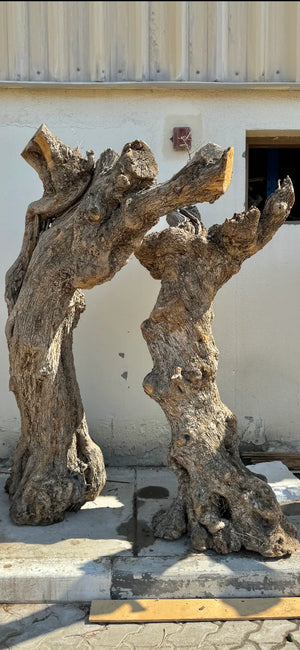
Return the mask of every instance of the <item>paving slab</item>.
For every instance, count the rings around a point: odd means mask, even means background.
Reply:
[[[137,556],[142,557],[151,555],[161,557],[175,556],[179,557],[183,556],[192,551],[190,540],[186,535],[177,540],[171,542],[166,540],[155,538],[153,533],[152,522],[153,516],[159,511],[170,507],[175,496],[176,496],[178,483],[175,474],[164,468],[156,469],[147,468],[143,469],[137,469],[136,480],[136,497],[137,519],[138,524],[137,531]]]
[[[154,538],[151,527],[152,515],[160,509],[168,506],[176,495],[177,481],[173,473],[164,468],[108,468],[108,481],[100,497],[85,506],[77,513],[67,513],[64,521],[51,526],[15,526],[9,519],[9,500],[3,489],[6,476],[0,474],[0,602],[8,603],[71,602],[89,602],[96,599],[129,598],[260,597],[300,596],[300,551],[290,557],[277,560],[260,558],[257,554],[243,553],[221,556],[213,552],[194,553],[187,536],[175,541],[158,540]],[[283,503],[281,508],[293,508],[287,515],[299,528],[299,503]]]
[[[132,554],[132,542],[118,532],[124,523],[133,517],[133,500],[135,485],[135,472],[131,469],[121,468],[117,470],[112,469],[109,473],[108,480],[100,496],[93,501],[87,503],[77,512],[67,512],[64,521],[48,526],[18,526],[13,524],[9,516],[9,499],[4,490],[4,486],[7,476],[0,475],[0,556],[9,559],[37,558],[46,559],[81,559],[92,560],[118,553]]]
[[[225,621],[216,632],[208,635],[206,639],[207,643],[211,642],[216,647],[222,648],[227,645],[236,643],[237,648],[239,645],[239,641],[241,633],[244,641],[251,633],[255,633],[259,628],[261,624],[260,622],[248,621]]]
[[[278,620],[275,627],[273,620],[265,620],[260,623],[259,630],[255,632],[251,632],[249,636],[249,640],[258,643],[258,644],[264,640],[270,643],[283,643],[288,633],[293,633],[297,629],[297,625],[294,621],[282,620]]]

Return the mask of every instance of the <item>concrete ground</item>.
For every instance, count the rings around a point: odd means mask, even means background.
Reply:
[[[173,542],[154,539],[151,528],[152,515],[162,507],[166,507],[176,493],[176,478],[167,469],[135,468],[109,468],[107,485],[101,495],[94,502],[87,504],[78,513],[67,513],[64,522],[46,527],[14,526],[9,518],[9,501],[3,489],[7,473],[0,473],[0,604],[0,637],[0,648],[37,648],[53,650],[63,648],[127,648],[131,649],[188,648],[212,650],[300,648],[300,620],[129,624],[101,625],[87,622],[91,600],[98,599],[233,597],[265,597],[300,596],[300,551],[288,559],[264,559],[253,553],[238,553],[222,557],[212,552],[194,554],[187,537]],[[282,504],[287,515],[300,529],[299,504],[297,499],[293,504]]]

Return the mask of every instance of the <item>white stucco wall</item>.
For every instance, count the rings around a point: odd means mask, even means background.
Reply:
[[[28,203],[40,197],[42,186],[35,172],[19,155],[41,123],[45,123],[52,132],[70,146],[79,146],[82,152],[93,148],[97,157],[108,146],[120,152],[126,142],[138,138],[145,140],[153,150],[159,165],[159,181],[165,181],[187,161],[186,154],[173,151],[170,139],[173,126],[191,125],[194,149],[211,140],[224,147],[234,145],[235,155],[233,177],[228,193],[212,205],[200,205],[203,221],[208,227],[244,209],[245,191],[245,149],[246,129],[299,129],[300,92],[241,91],[219,92],[159,90],[115,91],[1,89],[0,115],[1,233],[1,297],[4,293],[4,274],[20,251],[25,213]],[[244,264],[242,270],[218,294],[215,304],[214,334],[220,351],[218,383],[222,399],[238,415],[240,435],[248,442],[279,444],[284,448],[300,445],[300,352],[299,333],[300,311],[300,224],[285,224],[266,248]],[[166,462],[170,429],[161,410],[142,390],[142,379],[153,365],[140,331],[140,323],[150,314],[160,285],[132,258],[110,283],[86,292],[87,308],[75,333],[74,348],[78,379],[92,438],[101,445],[107,463],[124,464],[160,464]],[[16,442],[19,430],[19,416],[13,395],[8,392],[8,355],[4,333],[6,306],[2,297],[0,332],[0,457],[9,456]],[[166,226],[163,218],[158,228]]]

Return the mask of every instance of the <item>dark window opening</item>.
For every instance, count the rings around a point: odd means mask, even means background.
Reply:
[[[286,176],[290,177],[294,186],[295,196],[295,202],[287,221],[291,222],[300,221],[300,146],[296,146],[288,147],[283,145],[279,146],[273,146],[252,144],[248,144],[248,180],[247,207],[256,206],[261,210],[268,196],[278,188],[278,180],[283,181]]]

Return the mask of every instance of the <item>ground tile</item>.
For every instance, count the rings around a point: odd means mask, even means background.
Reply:
[[[80,650],[86,648],[110,648],[114,650],[126,642],[126,638],[130,632],[131,638],[134,638],[133,628],[138,631],[140,626],[131,624],[127,624],[108,626],[86,625],[85,627],[84,623],[76,624],[76,623],[67,627],[54,629],[50,631],[45,629],[39,640],[39,637],[29,639],[27,633],[27,640],[25,634],[18,639],[18,643],[22,642],[21,647],[27,650],[38,648],[40,649],[42,642],[49,646],[50,650],[60,650],[63,648],[80,648]]]
[[[257,645],[253,643],[249,642],[244,642],[242,641],[241,645],[237,646],[236,643],[235,643],[228,645],[222,646],[222,650],[257,650]],[[201,645],[201,650],[203,650],[202,647]],[[260,645],[260,650],[261,650],[261,646]]]
[[[296,627],[297,628],[292,631],[292,634],[296,643],[298,643],[300,647],[300,620],[298,619],[296,619],[290,622],[295,623]]]
[[[299,645],[294,644],[296,643],[287,642],[282,645],[282,644],[275,642],[270,642],[272,643],[267,643],[257,644],[255,648],[259,647],[259,650],[299,650]],[[244,650],[244,648],[240,649]]]
[[[242,643],[246,643],[247,638],[250,632],[254,632],[258,629],[259,625],[257,622],[249,621],[225,621],[215,634],[209,634],[206,639],[207,644],[210,642],[217,647],[223,648],[227,644],[237,648],[242,647]]]
[[[297,627],[295,623],[291,621],[281,620],[265,620],[261,622],[260,628],[256,631],[249,634],[249,641],[253,641],[259,644],[266,643],[281,643],[285,640],[286,636],[289,632],[293,632]]]
[[[126,644],[128,636],[132,639],[143,629],[143,626],[138,624],[127,624],[126,623],[119,625],[107,625],[87,624],[84,629],[79,625],[72,628],[71,632],[65,633],[64,641],[68,639],[76,639],[76,635],[80,634],[82,639],[87,640],[93,647],[104,648],[118,648],[120,644]]]
[[[152,524],[153,516],[161,510],[168,509],[171,505],[171,500],[156,499],[150,500],[137,499],[137,538],[136,543],[137,555],[140,557],[149,556],[168,557],[172,556],[181,557],[187,555],[188,552],[193,552],[190,541],[187,535],[183,535],[179,540],[167,540],[155,538]]]
[[[61,637],[69,630],[71,625],[78,622],[81,629],[84,625],[84,618],[86,615],[85,607],[71,604],[59,605],[31,604],[33,605],[2,605],[0,608],[0,624],[1,628],[0,643],[0,649],[5,648],[16,647],[20,647],[28,649],[42,647],[43,643],[52,649],[54,641],[58,639],[61,644]],[[54,640],[52,638],[54,634]]]
[[[175,650],[174,646],[169,642],[165,641],[162,642],[157,644],[152,643],[151,645],[140,645],[138,644],[138,640],[135,641],[127,642],[126,641],[127,646],[127,650]],[[190,650],[195,650],[191,646]]]
[[[172,504],[174,497],[176,497],[178,481],[174,473],[165,468],[145,468],[141,469],[137,469],[136,488],[137,522],[137,554],[140,556],[182,556],[192,549],[188,536],[183,536],[179,540],[171,541],[155,538],[153,533],[152,522],[153,517],[158,511],[169,508]]]
[[[17,644],[26,643],[30,647],[38,647],[42,640],[46,641],[43,637],[57,627],[58,623],[57,616],[55,616],[53,612],[48,610],[43,616],[41,611],[39,616],[36,618],[32,616],[27,617],[2,624],[1,629],[1,635],[0,648],[8,648]]]
[[[188,622],[182,624],[177,630],[170,634],[168,632],[166,640],[172,642],[175,648],[197,648],[202,646],[198,645],[211,633],[217,632],[218,628],[218,625],[211,622]]]
[[[171,625],[170,632],[175,628],[175,624],[161,623],[149,623],[143,626],[134,636],[129,634],[124,641],[130,645],[131,644],[135,647],[143,648],[143,650],[147,650],[158,645],[162,644],[166,638],[168,625]]]

